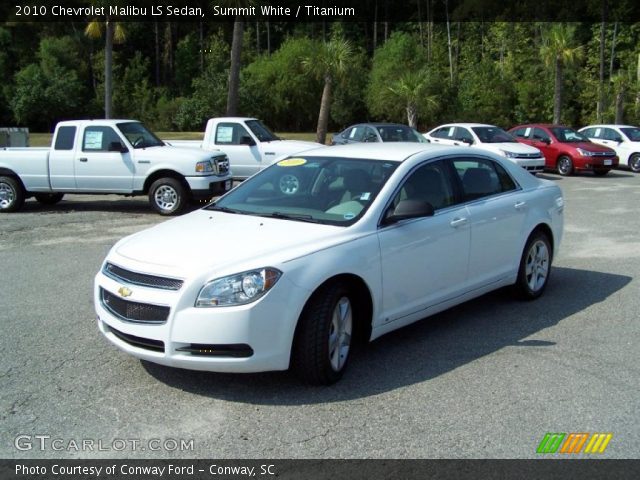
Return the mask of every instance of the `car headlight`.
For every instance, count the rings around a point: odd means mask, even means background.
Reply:
[[[594,152],[589,151],[579,148],[577,148],[578,153],[582,156],[586,156],[589,157],[594,155]]]
[[[241,305],[253,302],[262,296],[274,286],[282,274],[279,270],[271,268],[262,268],[228,276],[212,280],[203,286],[197,298],[195,305],[197,307],[212,307]]]
[[[198,173],[204,173],[213,172],[213,167],[210,161],[208,160],[206,161],[198,162],[195,169],[197,174]]]
[[[510,158],[516,158],[517,156],[517,154],[516,153],[505,150],[500,150],[505,157]]]

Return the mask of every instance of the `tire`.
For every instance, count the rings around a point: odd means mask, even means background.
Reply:
[[[169,177],[156,180],[150,187],[148,196],[149,200],[153,207],[159,214],[167,216],[175,215],[181,212],[187,204],[187,197],[185,188],[179,180]]]
[[[64,193],[35,193],[35,199],[40,203],[46,205],[52,205],[56,204],[62,200],[64,196]]]
[[[595,176],[604,176],[608,174],[610,170],[608,169],[604,170],[600,169],[601,170],[594,170],[593,172]]]
[[[532,300],[537,298],[542,295],[547,285],[551,270],[552,254],[550,243],[547,235],[540,231],[535,231],[530,236],[525,246],[521,259],[517,278],[514,288],[516,296],[524,300]]]
[[[640,153],[635,153],[629,157],[628,163],[630,170],[634,172],[635,173],[640,173]]]
[[[338,381],[342,376],[347,366],[353,337],[354,315],[354,297],[346,286],[341,283],[335,283],[324,287],[313,295],[304,309],[299,321],[292,352],[292,368],[302,380],[310,384],[323,385],[329,385]]]
[[[300,181],[298,177],[292,174],[286,174],[281,176],[278,182],[278,187],[281,193],[288,195],[293,195],[297,193],[300,187]]]
[[[573,162],[569,156],[564,155],[558,158],[556,166],[559,174],[563,176],[569,176],[573,174],[574,170]]]
[[[11,212],[17,211],[23,206],[25,199],[25,193],[21,183],[16,178],[5,176],[0,176],[0,213]]]

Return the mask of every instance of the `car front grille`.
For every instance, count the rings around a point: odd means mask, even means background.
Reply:
[[[159,352],[164,352],[164,342],[157,340],[149,339],[127,334],[116,329],[106,324],[104,324],[107,330],[120,340],[133,346],[144,349]]]
[[[114,280],[136,285],[169,290],[179,290],[183,284],[182,280],[139,273],[130,271],[107,262],[103,269],[103,273]]]
[[[100,287],[100,296],[102,305],[110,312],[117,317],[124,321],[137,323],[160,324],[165,323],[169,315],[170,309],[169,307],[136,302],[125,300]]]
[[[533,159],[542,158],[541,154],[539,153],[515,153],[513,157],[511,158],[524,159]]]
[[[229,171],[229,160],[227,156],[223,156],[221,157],[216,157],[214,158],[215,170],[218,175],[226,175]]]
[[[611,157],[615,156],[615,153],[613,152],[591,152],[590,156],[599,157]]]

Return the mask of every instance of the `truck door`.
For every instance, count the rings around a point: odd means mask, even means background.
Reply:
[[[57,130],[55,139],[49,157],[49,169],[50,185],[53,190],[64,191],[72,191],[76,189],[74,166],[75,154],[74,148],[77,130],[77,126],[60,126]]]
[[[215,126],[214,137],[214,144],[227,154],[230,162],[230,167],[234,177],[247,178],[270,164],[271,158],[267,162],[263,162],[259,144],[257,144],[255,139],[242,124],[235,122],[220,122]]]
[[[76,150],[75,169],[77,191],[108,192],[126,193],[132,191],[133,179],[135,168],[129,151],[124,152],[126,144],[111,126],[96,126],[86,126],[82,135],[81,142]]]

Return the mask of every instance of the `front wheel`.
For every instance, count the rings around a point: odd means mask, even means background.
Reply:
[[[19,181],[12,177],[4,176],[0,176],[0,212],[13,212],[19,210],[25,202],[25,194],[21,184]]]
[[[44,205],[52,205],[56,204],[62,200],[65,194],[62,193],[39,193],[35,195],[35,199],[40,203]]]
[[[167,216],[175,215],[181,212],[187,203],[187,197],[185,188],[180,181],[174,178],[161,178],[153,183],[149,190],[149,200],[153,207],[159,214]]]
[[[549,239],[547,235],[539,231],[532,234],[526,244],[521,259],[516,283],[514,285],[516,295],[522,299],[527,300],[532,300],[538,298],[544,291],[547,285],[550,273],[552,258],[551,248]]]
[[[563,176],[569,176],[573,174],[574,168],[573,163],[570,157],[565,155],[560,157],[557,161],[557,169],[559,174]]]
[[[341,378],[348,363],[354,324],[353,297],[344,284],[336,283],[324,287],[313,296],[305,308],[300,318],[292,353],[292,367],[301,379],[311,384],[326,385],[333,384]]]
[[[640,173],[640,156],[639,152],[634,154],[630,156],[628,164],[630,169],[635,173]]]

